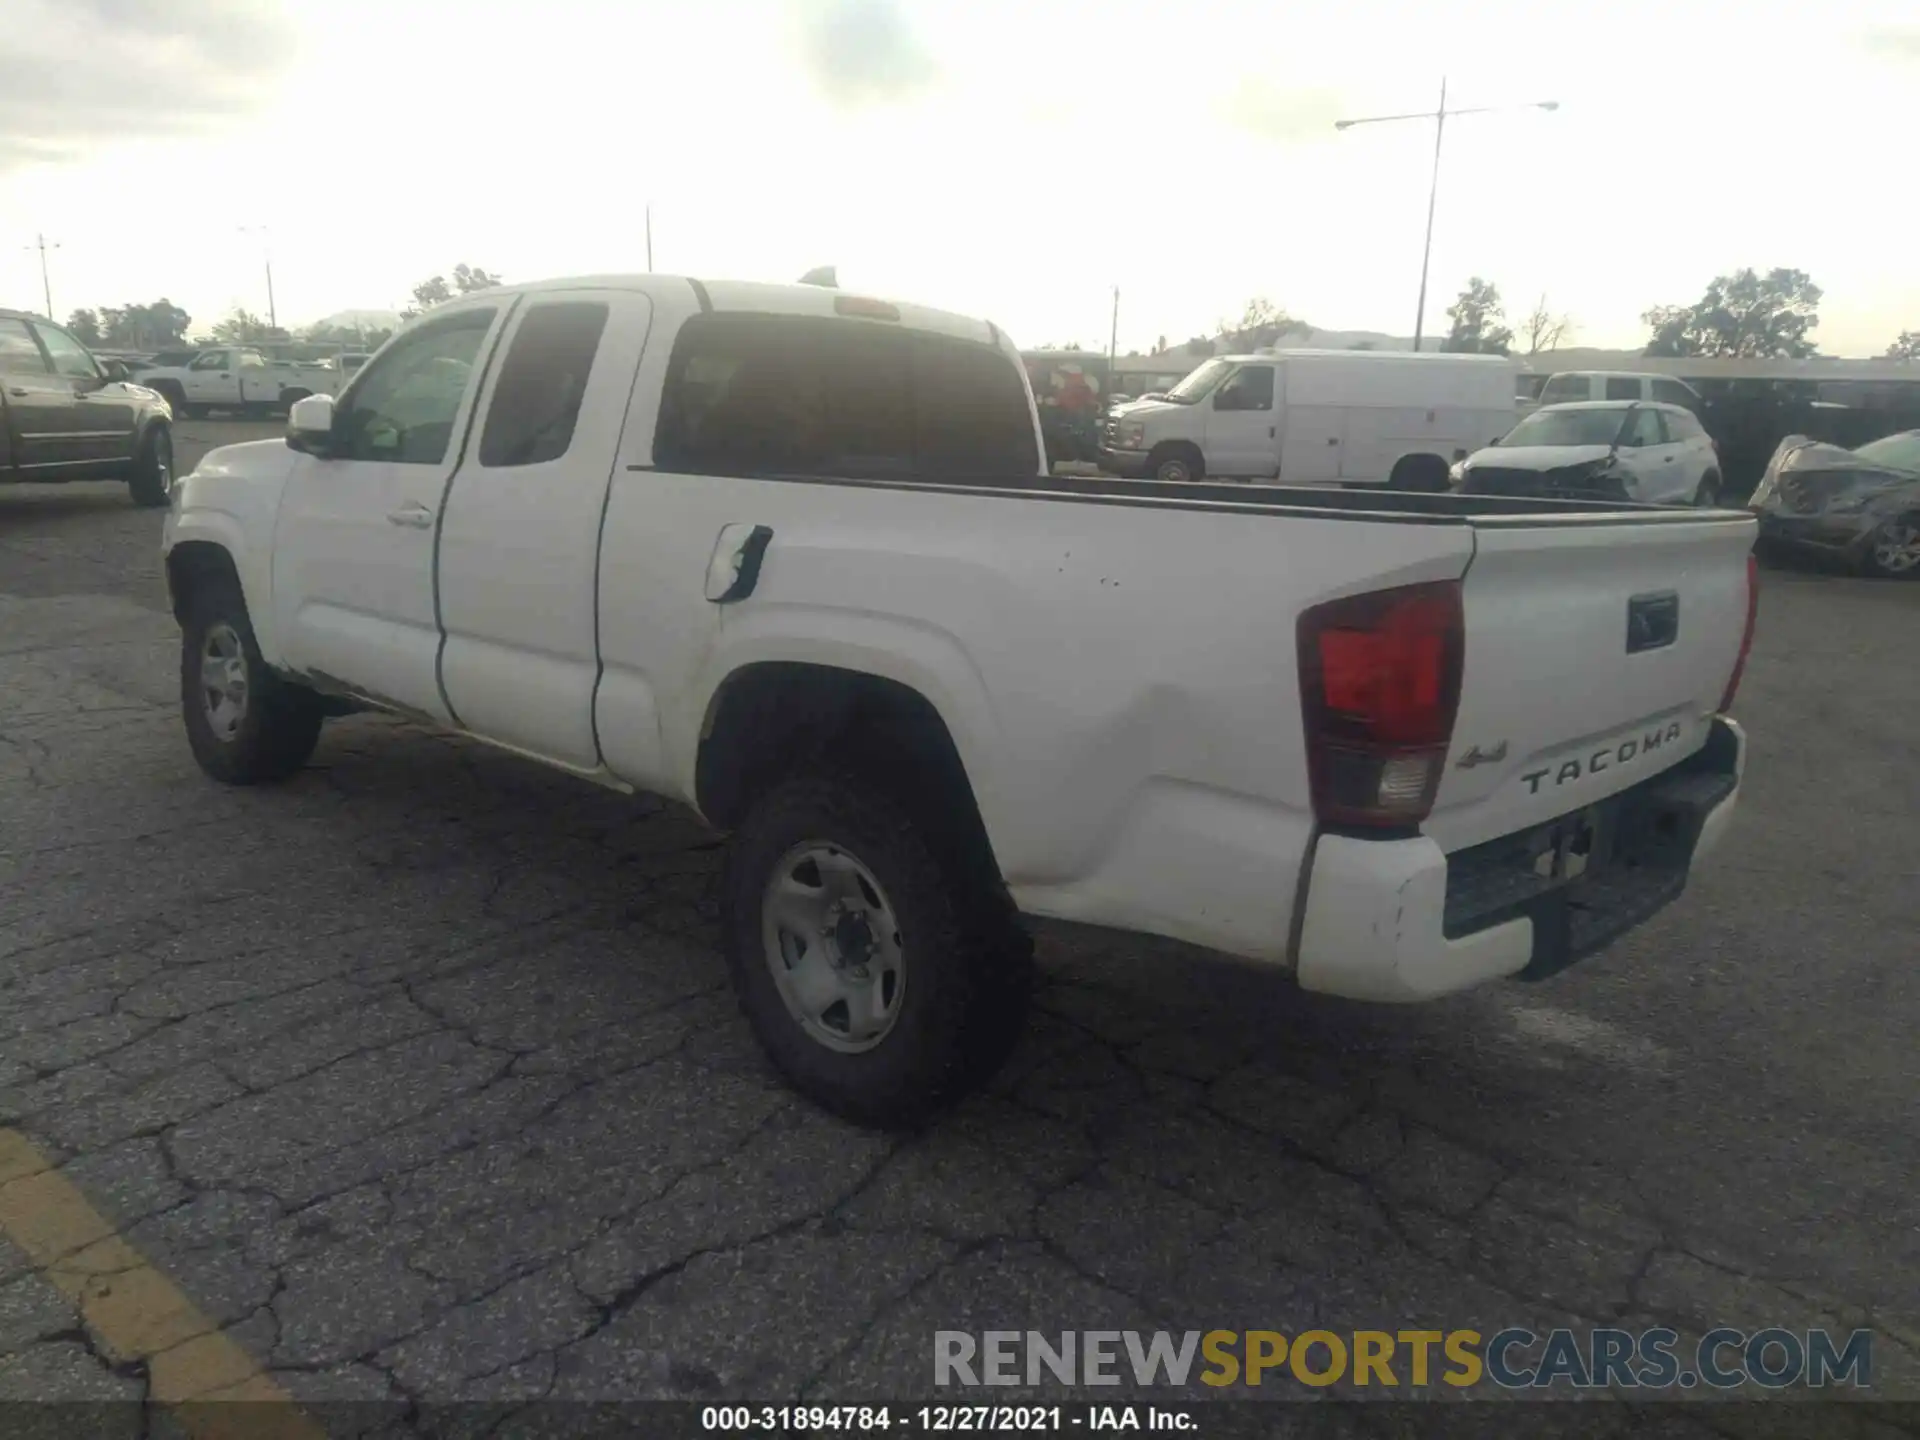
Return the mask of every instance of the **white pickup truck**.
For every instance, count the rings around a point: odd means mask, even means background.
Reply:
[[[439,308],[401,331],[335,400],[299,401],[286,438],[216,449],[175,489],[162,543],[182,648],[183,725],[200,766],[229,784],[281,780],[304,766],[327,715],[368,705],[415,717],[617,789],[673,796],[731,835],[722,893],[726,958],[755,1033],[792,1084],[828,1107],[868,1123],[908,1122],[963,1092],[998,1064],[1019,1028],[1032,953],[1022,915],[1170,936],[1289,973],[1309,991],[1414,1002],[1504,977],[1541,978],[1598,949],[1672,900],[1730,823],[1745,750],[1729,709],[1753,630],[1755,521],[1745,514],[1514,498],[1049,479],[1019,352],[991,324],[822,289],[643,276],[496,288]]]
[[[188,418],[199,416],[214,408],[260,415],[287,408],[311,394],[333,394],[341,387],[342,371],[337,365],[275,361],[257,347],[228,346],[203,350],[183,366],[149,367],[135,372],[137,382],[166,396],[175,414]]]

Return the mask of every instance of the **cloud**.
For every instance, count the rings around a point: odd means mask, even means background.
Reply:
[[[1869,53],[1884,58],[1909,61],[1920,61],[1920,26],[1885,26],[1870,30],[1864,35],[1864,44]]]
[[[1227,91],[1220,103],[1221,113],[1230,125],[1264,139],[1278,142],[1331,137],[1334,122],[1345,114],[1342,96],[1334,90],[1311,87],[1284,87],[1245,77]]]
[[[103,144],[126,138],[194,133],[257,108],[293,53],[293,28],[279,0],[179,0],[170,4],[131,0],[6,0],[5,44],[0,44],[0,173],[36,163],[72,160]]]
[[[908,100],[930,87],[939,76],[939,67],[910,26],[899,0],[808,0],[800,18],[799,37],[802,63],[813,84],[830,103],[850,110]]]

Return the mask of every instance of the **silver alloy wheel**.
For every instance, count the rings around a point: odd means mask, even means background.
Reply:
[[[202,707],[213,736],[224,743],[233,739],[245,721],[250,697],[246,655],[244,645],[237,631],[229,624],[222,622],[210,627],[203,641],[200,662],[200,687]]]
[[[160,495],[171,495],[173,483],[172,447],[170,437],[164,430],[156,430],[153,440],[153,462]]]
[[[1156,478],[1162,483],[1184,483],[1192,480],[1191,471],[1186,461],[1178,458],[1169,458],[1161,462],[1157,469]]]
[[[1892,574],[1905,574],[1920,566],[1920,525],[1910,518],[1889,520],[1875,532],[1872,542],[1872,552],[1875,563],[1883,571]]]
[[[791,1017],[817,1042],[839,1053],[863,1053],[882,1043],[899,1019],[906,981],[900,930],[892,905],[870,870],[845,849],[824,841],[808,841],[791,848],[775,866],[762,898],[762,933],[767,965]]]

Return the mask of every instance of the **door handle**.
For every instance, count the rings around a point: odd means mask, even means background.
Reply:
[[[765,551],[773,536],[772,528],[762,525],[729,524],[721,531],[709,564],[706,585],[706,598],[717,604],[731,603],[750,597],[757,584]]]
[[[413,528],[423,529],[430,528],[433,523],[433,513],[424,506],[414,503],[389,513],[388,520],[393,524]]]

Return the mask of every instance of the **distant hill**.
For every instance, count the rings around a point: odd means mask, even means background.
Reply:
[[[398,313],[390,310],[354,309],[334,313],[312,323],[317,326],[345,328],[360,328],[368,330],[397,328],[403,318]]]

